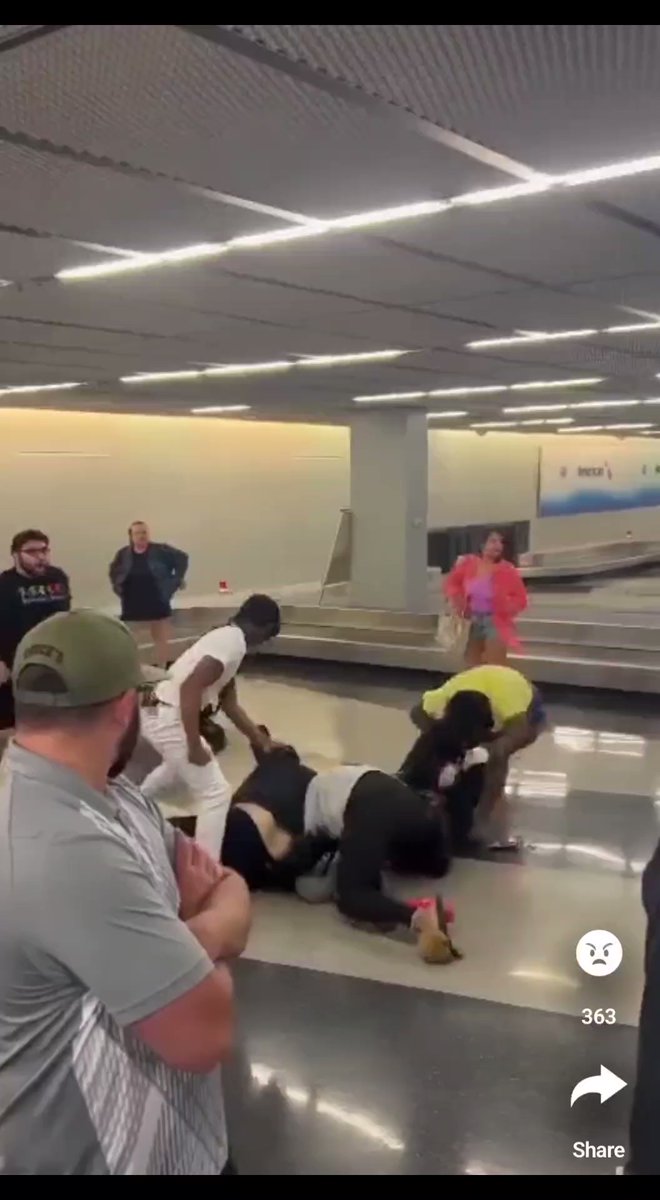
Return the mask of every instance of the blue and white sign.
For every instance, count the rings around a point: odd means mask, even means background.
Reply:
[[[538,511],[540,517],[575,515],[582,513],[596,513],[644,507],[660,506],[660,441],[635,439],[618,442],[604,438],[596,449],[592,438],[588,444],[575,442],[567,437],[557,437],[557,445],[544,446],[541,452]]]

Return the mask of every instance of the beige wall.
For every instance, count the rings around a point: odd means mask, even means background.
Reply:
[[[188,551],[191,557],[188,596],[216,594],[221,577],[235,589],[302,583],[322,578],[341,507],[348,501],[348,431],[343,428],[209,419],[126,416],[28,410],[0,411],[0,562],[9,564],[8,545],[15,530],[35,524],[51,534],[54,561],[70,572],[76,599],[83,604],[106,606],[113,601],[107,578],[107,564],[124,539],[129,521],[140,518],[149,522],[154,539],[170,541]]]
[[[112,603],[106,568],[133,518],[149,521],[154,537],[182,546],[192,556],[187,597],[212,599],[222,578],[235,590],[315,583],[322,578],[333,542],[340,508],[349,502],[349,437],[347,428],[278,423],[26,410],[1,410],[0,415],[0,563],[9,563],[8,544],[15,530],[35,524],[51,534],[54,560],[69,571],[79,603],[106,606]],[[531,519],[533,547],[540,548],[616,538],[630,529],[635,537],[656,537],[660,522],[658,509],[539,520],[535,518],[538,456],[543,439],[526,435],[431,431],[429,453],[429,521],[432,526]]]

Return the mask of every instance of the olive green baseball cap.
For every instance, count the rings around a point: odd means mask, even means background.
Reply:
[[[81,708],[107,702],[130,690],[141,688],[164,678],[166,673],[141,665],[137,646],[128,628],[117,619],[91,610],[75,610],[51,616],[27,633],[18,645],[12,670],[13,691],[16,701],[47,707]],[[38,676],[33,667],[49,669],[35,688]],[[41,687],[51,679],[53,690]]]

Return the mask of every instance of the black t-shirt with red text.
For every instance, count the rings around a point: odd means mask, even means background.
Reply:
[[[25,634],[48,617],[59,612],[69,611],[71,604],[70,582],[64,571],[56,567],[49,567],[43,575],[31,577],[22,574],[13,568],[0,573],[0,660],[11,668],[17,646]]]

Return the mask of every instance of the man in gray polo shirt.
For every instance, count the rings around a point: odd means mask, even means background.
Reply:
[[[52,616],[22,639],[15,658],[16,734],[0,769],[0,1175],[228,1174],[226,1136],[219,1064],[231,1047],[233,1010],[231,977],[222,960],[242,951],[249,927],[249,898],[243,881],[212,861],[194,844],[166,829],[157,810],[123,777],[107,784],[129,759],[138,737],[141,671],[134,642],[122,623],[88,611]]]

